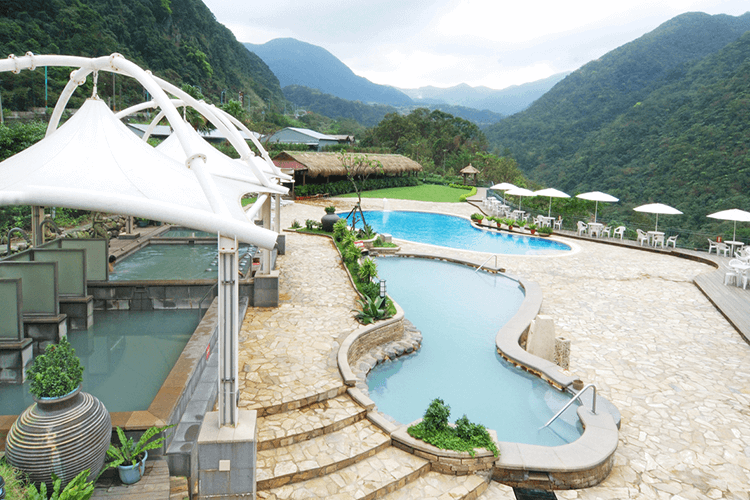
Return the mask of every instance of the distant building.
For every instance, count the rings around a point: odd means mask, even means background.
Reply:
[[[199,135],[205,140],[211,143],[221,143],[226,141],[226,137],[218,129],[214,129],[207,132],[198,131]],[[150,135],[150,136],[156,139],[165,140],[172,132],[172,127],[165,125],[156,125]],[[149,127],[148,124],[126,123],[126,126],[133,132],[141,138]],[[245,140],[250,140],[250,137],[243,131],[239,131]],[[260,134],[253,132],[255,138],[260,139]]]
[[[354,143],[354,136],[344,135],[333,135],[323,134],[312,130],[292,127],[288,127],[278,131],[267,139],[268,144],[305,144],[312,150],[321,151],[323,147],[343,144]]]

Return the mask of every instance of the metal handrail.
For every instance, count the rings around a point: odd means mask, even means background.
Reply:
[[[479,266],[475,271],[475,273],[482,269],[487,262],[494,257],[495,259],[495,267],[497,270],[497,259],[498,255],[496,254],[494,255],[492,255]]]
[[[540,430],[548,426],[555,420],[569,407],[577,400],[575,399],[580,399],[581,395],[589,388],[592,388],[594,392],[592,407],[592,412],[596,415],[596,388],[594,384],[588,384],[579,391],[570,401],[547,422],[544,426],[540,427]]]

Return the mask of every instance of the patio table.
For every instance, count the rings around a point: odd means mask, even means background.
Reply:
[[[589,235],[593,237],[595,236],[599,237],[604,226],[604,224],[602,223],[589,223],[588,227]]]
[[[661,236],[663,241],[664,232],[656,231],[649,231],[647,232],[649,239],[649,245],[651,246],[655,246],[658,239],[657,236]]]
[[[734,255],[735,251],[735,247],[737,247],[737,250],[741,249],[744,245],[744,243],[739,241],[725,241],[724,243],[730,246],[730,255]]]
[[[552,227],[552,225],[555,219],[554,217],[540,216],[539,217],[542,222],[542,226],[545,227]]]

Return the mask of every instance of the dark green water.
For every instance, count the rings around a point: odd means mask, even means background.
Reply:
[[[198,312],[194,310],[158,310],[154,311],[95,311],[95,324],[87,331],[69,332],[68,338],[84,366],[82,390],[96,396],[110,412],[147,410],[152,401],[174,365],[198,324]],[[0,415],[17,415],[33,403],[27,383],[20,385],[0,385]]]

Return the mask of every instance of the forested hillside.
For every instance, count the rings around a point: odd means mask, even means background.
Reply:
[[[737,17],[723,15],[711,16],[699,13],[688,13],[668,21],[655,30],[587,64],[564,79],[527,109],[485,130],[489,143],[499,149],[510,148],[521,169],[540,181],[558,182],[559,161],[573,156],[584,138],[615,119],[658,88],[683,77],[689,64],[718,51],[750,29],[750,14]],[[565,188],[570,189],[585,179],[581,173],[565,173]]]
[[[747,208],[749,176],[747,150],[750,139],[750,116],[748,112],[750,71],[750,13],[737,17],[691,13],[676,17],[650,33],[586,65],[566,78],[527,110],[485,130],[489,143],[496,149],[509,148],[522,170],[534,180],[572,193],[590,190],[603,190],[621,198],[620,208],[625,212],[635,204],[656,201],[673,204],[686,213],[691,224],[706,225],[705,215],[714,209],[737,207]]]
[[[203,94],[218,104],[222,90],[227,90],[225,97],[237,99],[240,91],[245,92],[246,104],[256,103],[261,107],[267,98],[272,101],[284,100],[278,80],[263,61],[243,47],[229,30],[215,20],[214,16],[200,0],[25,0],[0,2],[0,57],[6,57],[11,53],[22,55],[27,52],[90,56],[100,56],[118,52],[178,86],[185,83],[200,87]],[[4,106],[13,110],[45,105],[43,72],[26,72],[2,79]],[[50,106],[54,103],[60,90],[67,81],[70,69],[50,69]],[[131,82],[125,82],[124,90],[118,86],[117,91],[124,104],[141,97],[141,89]],[[100,94],[111,95],[110,80],[99,79]]]
[[[376,125],[389,113],[412,110],[417,108],[412,106],[399,108],[380,104],[365,104],[359,101],[350,101],[300,85],[292,85],[283,88],[284,96],[291,102],[307,110],[335,119],[351,119],[366,127],[372,127]],[[496,123],[503,119],[503,115],[486,110],[481,110],[460,106],[444,104],[430,104],[429,109],[443,111],[472,122],[480,126]]]

